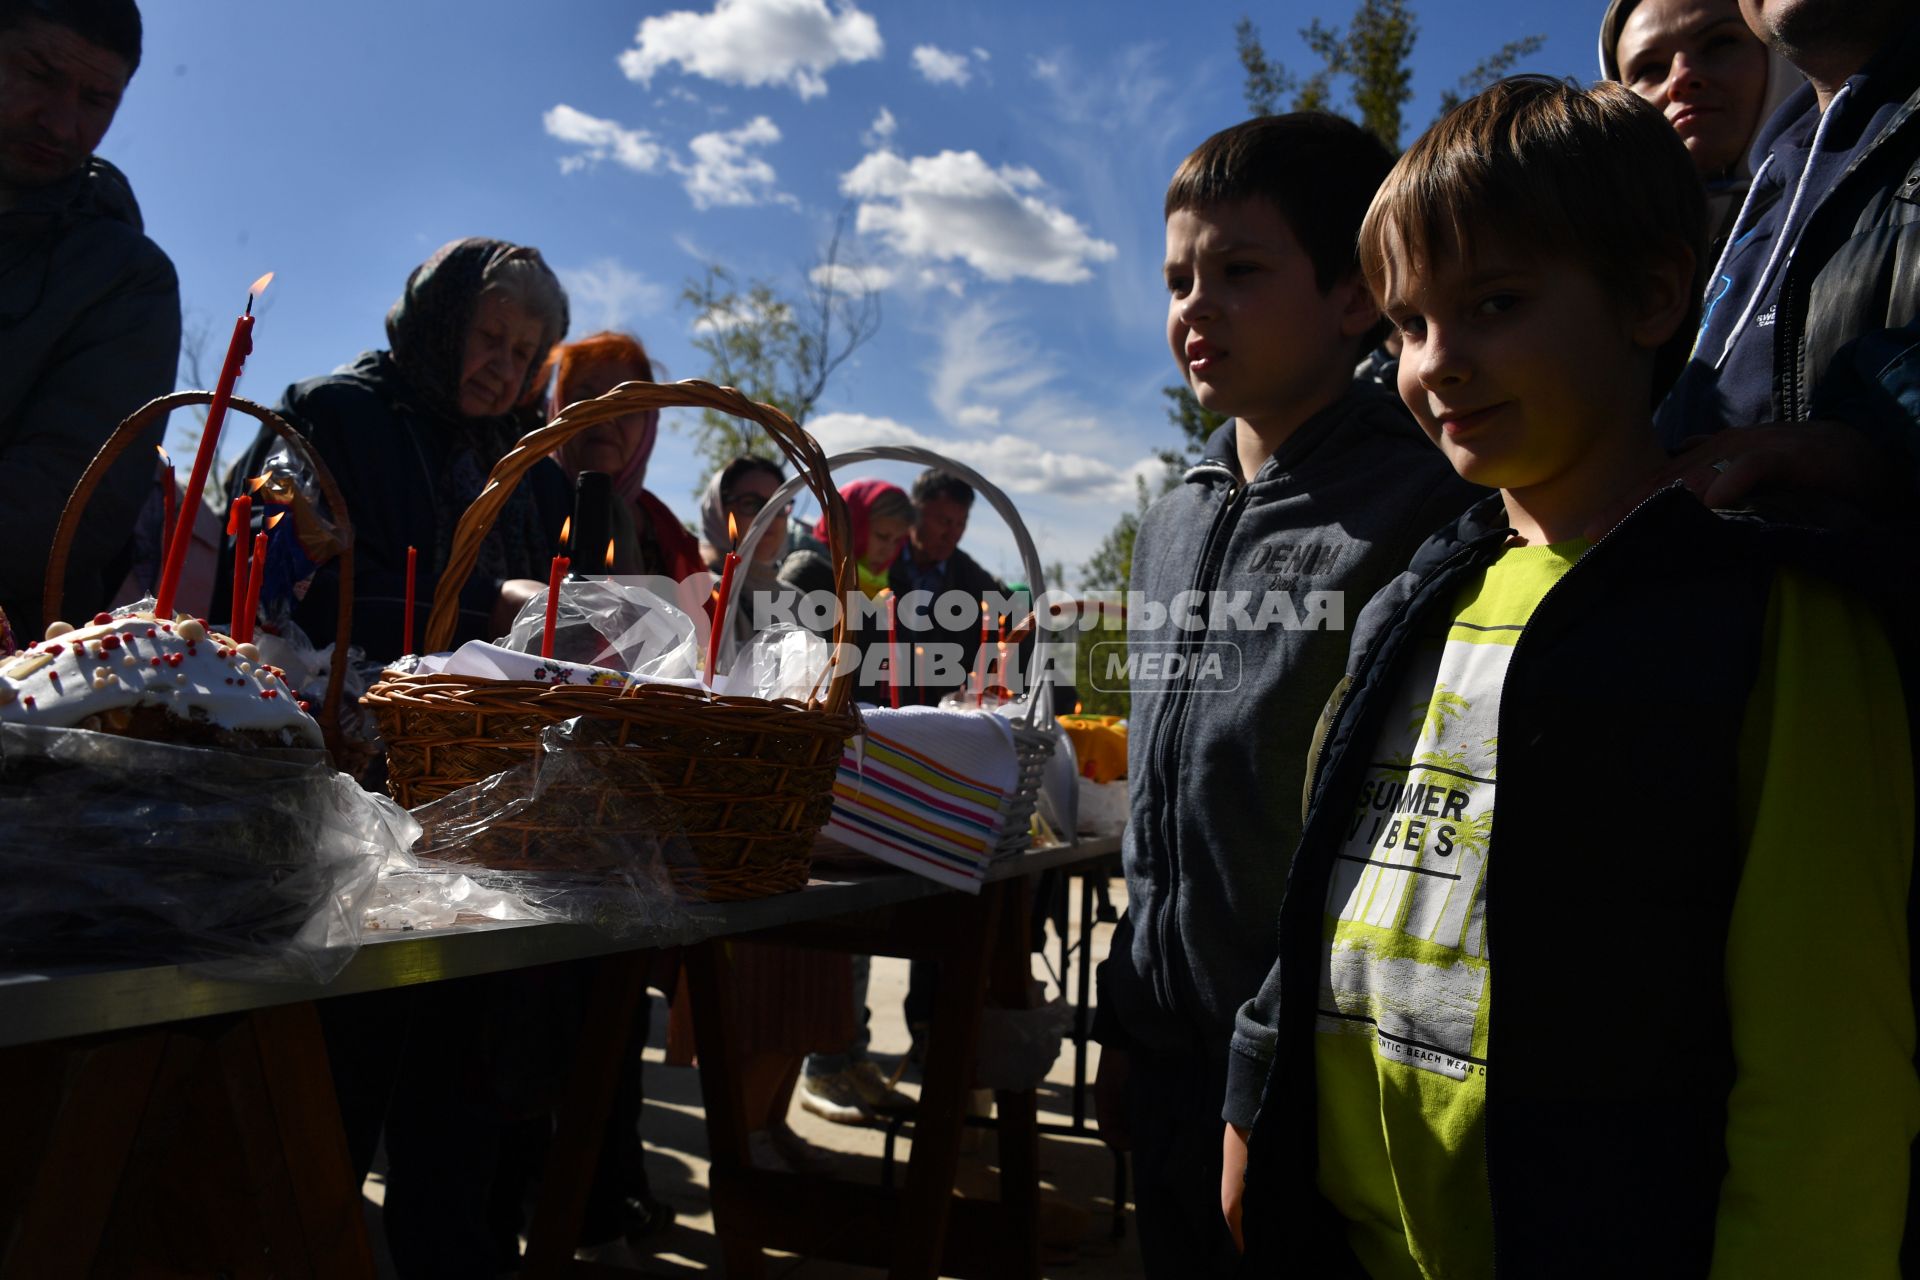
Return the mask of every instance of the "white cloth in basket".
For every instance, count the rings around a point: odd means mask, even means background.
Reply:
[[[1019,784],[1020,768],[1012,728],[1002,716],[984,711],[961,712],[930,707],[890,708],[862,707],[863,733],[848,744],[840,762],[827,834],[843,845],[950,886],[976,892],[992,862],[1007,802]]]

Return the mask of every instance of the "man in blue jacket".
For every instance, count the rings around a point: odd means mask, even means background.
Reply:
[[[92,456],[121,419],[174,385],[180,335],[179,288],[173,265],[143,232],[140,211],[124,175],[93,153],[110,125],[141,54],[141,21],[134,0],[0,0],[0,352],[0,548],[0,604],[23,641],[41,635],[40,602],[51,539],[65,502]],[[143,445],[129,448],[104,479],[73,544],[64,591],[64,613],[81,618],[106,607],[127,569],[123,552],[154,475],[154,452],[164,424],[155,423]]]
[[[1728,507],[1764,491],[1789,492],[1813,504],[1809,513],[1822,520],[1844,506],[1871,512],[1910,505],[1920,447],[1914,428],[1920,417],[1920,273],[1912,266],[1920,245],[1920,19],[1904,0],[1740,0],[1748,25],[1809,78],[1760,130],[1751,153],[1755,178],[1724,252],[1707,277],[1703,318],[1692,359],[1656,419],[1671,447],[1709,422],[1725,429],[1686,451],[1676,471],[1713,507]]]

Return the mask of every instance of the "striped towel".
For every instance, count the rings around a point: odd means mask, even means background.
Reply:
[[[1007,800],[1020,782],[1013,732],[1004,717],[988,712],[919,707],[895,709],[862,707],[863,733],[848,744],[839,766],[827,835],[841,844],[943,884],[977,893],[993,857]]]

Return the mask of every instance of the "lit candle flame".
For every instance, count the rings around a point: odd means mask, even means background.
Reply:
[[[265,528],[272,531],[286,516],[287,512],[281,512],[268,519],[265,523]]]
[[[567,554],[571,548],[571,520],[569,515],[563,523],[560,533],[560,542],[562,546],[562,554]]]
[[[737,519],[733,513],[728,514],[728,531],[730,547],[737,547],[739,537]]]
[[[172,460],[162,445],[156,445],[156,451],[159,457],[161,464],[165,466],[172,466]]]
[[[270,471],[248,479],[247,488],[249,493],[256,493],[272,477]]]
[[[1076,701],[1074,710],[1074,714],[1078,715],[1082,713],[1083,706],[1083,702]]]
[[[611,573],[614,562],[614,556],[615,540],[610,538],[607,544],[605,556],[605,567],[607,572]]]
[[[274,278],[274,272],[269,271],[256,280],[249,289],[250,298],[256,298],[262,294]]]

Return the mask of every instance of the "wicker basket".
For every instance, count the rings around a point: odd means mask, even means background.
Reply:
[[[762,897],[805,886],[812,840],[830,812],[832,783],[844,742],[859,729],[850,701],[851,670],[836,673],[805,702],[722,696],[663,684],[609,687],[388,672],[363,699],[376,713],[388,751],[389,790],[403,806],[415,807],[537,758],[543,729],[576,716],[600,786],[576,795],[550,789],[518,821],[500,823],[465,852],[498,869],[604,873],[608,829],[679,827],[694,862],[669,868],[683,892],[715,901]],[[489,528],[524,474],[564,442],[597,425],[643,410],[676,407],[710,409],[756,423],[777,443],[828,512],[836,583],[843,592],[854,578],[847,510],[832,487],[820,447],[785,415],[729,389],[692,381],[674,384],[624,383],[596,399],[567,406],[553,421],[525,437],[494,466],[485,487],[459,522],[425,633],[426,652],[445,650],[451,644],[459,597]],[[833,634],[836,647],[844,637],[844,619]]]
[[[355,773],[355,765],[371,758],[365,745],[344,741],[339,724],[340,703],[346,666],[344,659],[351,636],[354,536],[345,501],[332,474],[304,437],[275,413],[237,395],[230,399],[230,408],[253,417],[286,442],[309,467],[327,503],[341,544],[341,587],[336,630],[335,661],[331,662],[321,704],[315,716],[336,766]],[[114,461],[156,421],[183,407],[213,402],[214,392],[182,391],[154,399],[124,420],[103,444],[81,476],[62,513],[51,548],[43,596],[43,619],[49,623],[59,617],[65,576],[71,545],[92,495]],[[192,522],[195,513],[182,509],[177,520]]]
[[[1034,665],[1042,674],[1029,689],[1024,707],[1011,720],[1019,765],[1019,779],[1004,808],[994,857],[1015,856],[1030,847],[1030,825],[1047,765],[1056,750],[1057,732],[1052,713],[1045,661],[1045,631],[1037,633]],[[1016,507],[999,488],[971,468],[925,448],[892,445],[867,447],[835,454],[824,463],[829,472],[867,461],[898,461],[939,468],[964,478],[999,514],[1012,533],[1028,579],[1030,600],[1037,600],[1045,594],[1044,575],[1038,551]],[[798,476],[785,482],[772,496],[737,545],[742,560],[749,560],[761,536],[801,487]]]

